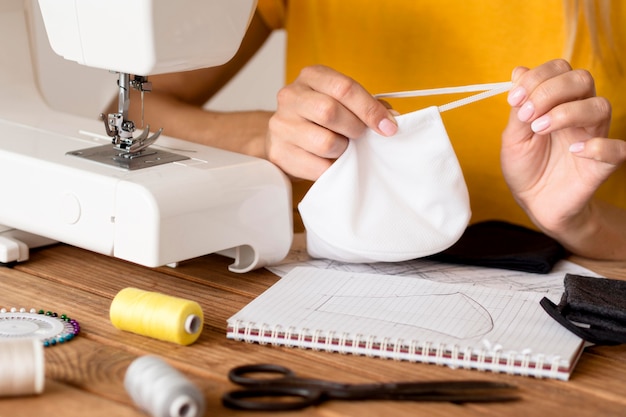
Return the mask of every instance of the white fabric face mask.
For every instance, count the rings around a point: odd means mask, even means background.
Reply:
[[[471,216],[468,192],[461,169],[440,116],[440,112],[506,91],[510,88],[510,82],[485,85],[397,93],[381,94],[376,97],[395,97],[476,91],[485,92],[439,107],[431,107],[397,117],[398,131],[393,137],[384,137],[369,129],[361,138],[351,139],[346,150],[312,186],[298,206],[307,234],[307,250],[310,256],[354,263],[375,262],[396,262],[428,256],[447,249],[459,239],[467,226]]]

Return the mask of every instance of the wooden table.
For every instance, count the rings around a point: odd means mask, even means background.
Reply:
[[[207,416],[250,415],[255,413],[225,409],[220,403],[221,394],[234,387],[227,381],[227,372],[232,366],[260,362],[269,362],[289,366],[301,375],[347,382],[364,382],[397,380],[480,379],[501,381],[518,385],[521,400],[509,403],[469,404],[390,402],[329,402],[317,407],[283,415],[364,416],[588,416],[592,417],[626,415],[626,346],[587,348],[570,381],[543,380],[527,377],[449,369],[445,367],[306,350],[257,345],[228,340],[225,335],[226,319],[279,279],[265,269],[239,275],[226,270],[230,260],[217,255],[211,255],[186,262],[176,268],[147,268],[64,245],[56,245],[32,252],[31,260],[11,268],[0,268],[0,307],[34,307],[66,314],[80,322],[83,331],[70,343],[45,349],[46,369],[46,386],[42,395],[0,399],[0,416],[95,416],[120,417],[145,415],[134,406],[123,386],[124,374],[129,363],[138,356],[146,354],[160,355],[188,376],[204,393],[207,400]],[[109,306],[117,291],[130,286],[199,301],[205,316],[205,327],[198,341],[190,346],[181,346],[114,329],[109,320]],[[626,279],[626,262],[595,262],[573,258],[572,260],[606,276]]]

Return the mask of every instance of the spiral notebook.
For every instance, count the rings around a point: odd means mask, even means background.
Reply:
[[[298,266],[228,320],[227,338],[253,343],[279,345],[436,364],[453,367],[568,380],[584,348],[584,342],[561,326],[544,312],[539,302],[545,293],[524,292],[482,287],[469,284],[445,284],[409,277],[327,270]]]

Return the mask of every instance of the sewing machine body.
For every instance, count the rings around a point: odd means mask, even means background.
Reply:
[[[54,51],[65,59],[90,67],[137,75],[149,75],[211,67],[225,63],[236,53],[255,9],[256,0],[179,0],[175,2],[167,0],[37,0],[44,20],[47,36]]]
[[[103,134],[102,122],[53,109],[47,103],[37,85],[36,71],[46,71],[33,63],[33,37],[27,26],[36,24],[31,3],[12,0],[0,7],[0,31],[6,32],[0,42],[7,65],[0,65],[0,175],[3,181],[0,216],[0,262],[25,261],[24,247],[33,247],[58,241],[147,266],[161,266],[216,252],[227,254],[236,260],[229,269],[241,273],[279,261],[288,253],[292,238],[291,197],[289,181],[279,169],[267,161],[179,140],[163,135],[141,157],[149,168],[128,169],[112,164],[104,164],[74,156],[75,151],[110,145],[110,139]],[[176,155],[175,161],[150,166],[153,150]]]

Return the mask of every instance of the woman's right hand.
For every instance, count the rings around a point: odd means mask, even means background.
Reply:
[[[384,136],[393,136],[397,130],[397,124],[391,111],[382,103],[376,99],[354,80],[330,68],[323,66],[311,66],[303,69],[295,81],[281,89],[277,96],[278,105],[277,110],[270,120],[266,146],[267,158],[292,177],[310,180],[315,180],[347,149],[348,139],[360,137],[368,127]]]

